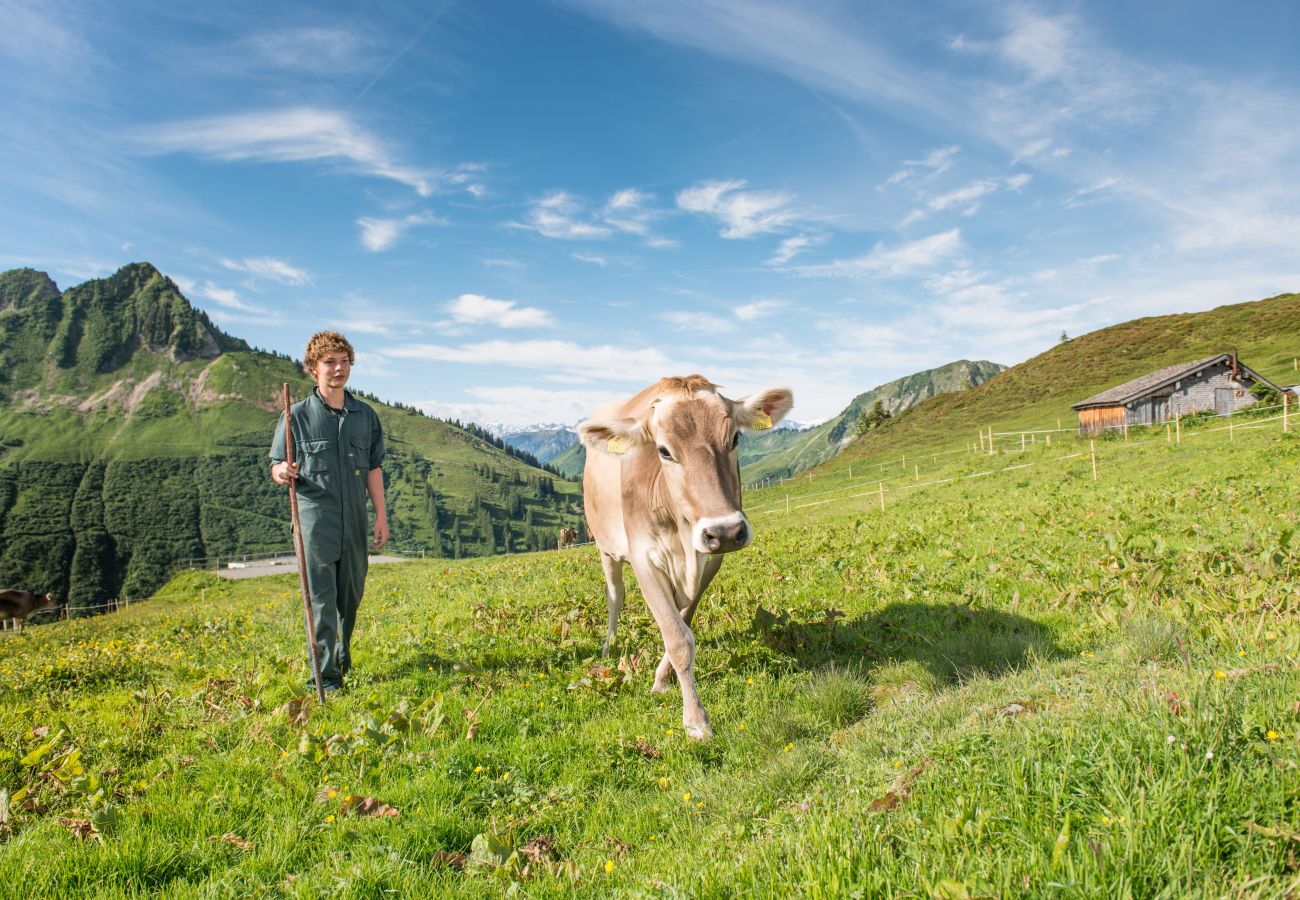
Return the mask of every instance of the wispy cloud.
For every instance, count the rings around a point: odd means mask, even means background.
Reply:
[[[238,40],[231,49],[230,60],[216,50],[212,55],[224,66],[235,60],[244,68],[258,65],[271,69],[329,75],[358,72],[372,63],[370,48],[357,29],[319,26],[263,30]]]
[[[537,340],[515,341],[496,340],[484,342],[456,345],[434,344],[410,344],[388,349],[387,355],[400,358],[556,372],[596,379],[613,379],[625,382],[651,381],[662,373],[676,369],[669,357],[657,348],[639,348],[610,345],[586,345],[564,340]]]
[[[780,231],[795,221],[797,214],[789,205],[793,199],[789,194],[771,191],[745,191],[746,181],[742,180],[704,181],[677,193],[677,206],[684,210],[714,217],[723,224],[722,237],[732,239],[748,238],[759,234]]]
[[[361,229],[360,239],[363,246],[371,252],[380,252],[390,249],[402,236],[409,229],[416,226],[430,224],[445,224],[445,221],[426,211],[408,215],[404,217],[389,219],[362,217],[356,221]]]
[[[773,315],[786,305],[784,301],[769,299],[762,299],[735,307],[732,311],[736,317],[746,322],[753,321]]]
[[[200,157],[225,161],[288,162],[334,162],[371,176],[393,180],[411,187],[422,196],[430,196],[438,179],[438,173],[401,164],[381,141],[340,111],[307,107],[298,107],[182,120],[143,128],[134,135],[139,147],[150,153],[190,153]]]
[[[733,331],[735,327],[734,323],[715,315],[709,313],[693,311],[668,311],[660,314],[659,318],[668,323],[677,331],[697,333],[713,333]]]
[[[197,290],[198,296],[209,300],[229,310],[251,314],[262,315],[271,312],[265,308],[245,302],[235,290],[220,287],[211,281],[206,281],[202,287]]]
[[[608,260],[604,257],[593,254],[589,254],[575,251],[569,255],[576,260],[597,266],[603,268],[607,266]]]
[[[925,270],[959,253],[962,248],[960,229],[950,229],[918,240],[891,247],[879,242],[867,255],[845,260],[837,260],[826,264],[791,267],[790,272],[810,277],[853,278],[876,274],[905,275]]]
[[[1075,191],[1066,198],[1063,205],[1068,208],[1076,208],[1105,200],[1108,193],[1119,184],[1119,180],[1114,177],[1108,177]]]
[[[764,265],[771,266],[783,266],[806,249],[823,242],[825,238],[809,235],[798,235],[781,241],[777,249],[770,258],[765,261]]]
[[[313,277],[307,270],[295,267],[284,261],[273,257],[260,257],[235,260],[224,258],[220,261],[223,267],[232,271],[243,272],[255,277],[266,278],[292,286],[310,285]]]
[[[960,151],[959,145],[949,145],[929,151],[922,159],[904,161],[902,168],[892,174],[885,182],[885,186],[892,186],[913,180],[919,177],[931,178],[939,175],[951,168],[955,157]]]
[[[564,191],[553,192],[534,202],[525,215],[525,222],[521,227],[530,228],[545,237],[567,240],[587,240],[607,238],[613,232],[609,226],[592,221],[576,198]]]
[[[447,307],[454,321],[463,324],[490,324],[505,328],[548,327],[554,325],[554,321],[548,312],[536,307],[521,307],[514,301],[492,299],[482,295],[466,293],[456,298]]]
[[[653,223],[665,214],[653,206],[654,196],[631,187],[614,192],[603,204],[592,209],[568,191],[554,191],[533,202],[525,214],[523,223],[509,223],[514,226],[530,229],[545,237],[567,240],[605,240],[617,234],[633,235],[649,246],[657,248],[675,247],[677,242],[653,233]]]

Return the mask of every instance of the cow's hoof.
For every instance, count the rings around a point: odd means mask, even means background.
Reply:
[[[709,740],[713,735],[713,731],[709,725],[707,723],[700,725],[688,725],[685,729],[687,735],[690,739],[703,742]]]
[[[657,680],[654,682],[651,688],[651,692],[655,694],[662,694],[670,692],[672,689],[672,684],[670,679],[664,679],[663,681]]]

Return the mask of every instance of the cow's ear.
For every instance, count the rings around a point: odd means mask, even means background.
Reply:
[[[579,439],[588,450],[595,450],[616,455],[623,455],[629,451],[654,442],[653,438],[642,423],[632,417],[598,421],[588,421],[578,426]]]
[[[742,431],[751,432],[769,429],[782,420],[793,406],[793,394],[788,388],[768,388],[737,401],[734,408],[734,414],[737,424]]]

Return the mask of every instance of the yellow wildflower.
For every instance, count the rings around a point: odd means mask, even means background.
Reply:
[[[615,865],[612,859],[607,859],[607,860],[604,866],[604,870],[607,875],[613,872]]]
[[[325,818],[325,823],[332,823],[336,820],[334,815],[330,815]]]
[[[1271,729],[1267,731],[1266,737],[1270,741],[1274,741],[1278,739],[1278,733],[1274,730]]]
[[[689,792],[687,792],[682,795],[683,802],[689,803],[692,798],[692,794]]]
[[[1216,669],[1214,675],[1216,679],[1226,679],[1227,675],[1223,670]]]

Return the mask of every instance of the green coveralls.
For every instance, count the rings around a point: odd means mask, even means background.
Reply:
[[[292,426],[298,470],[297,494],[323,685],[338,688],[351,665],[350,646],[368,566],[369,523],[366,505],[368,472],[380,466],[385,452],[381,423],[372,409],[346,392],[343,411],[330,408],[314,387],[312,396],[291,406]],[[283,415],[277,427],[269,456],[274,464],[286,459]]]

